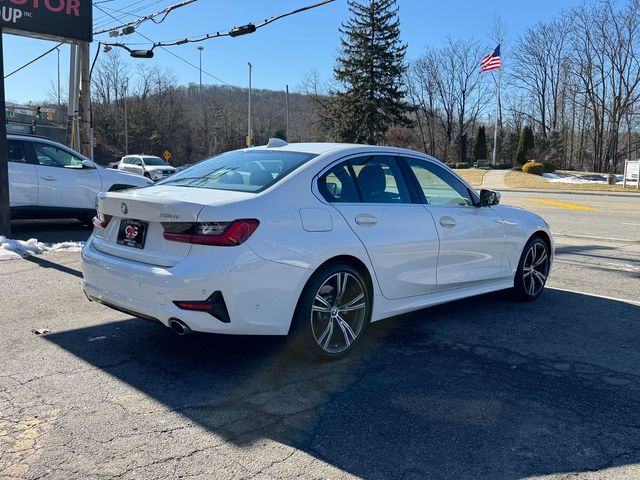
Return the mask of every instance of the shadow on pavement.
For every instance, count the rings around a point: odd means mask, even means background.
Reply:
[[[27,240],[31,238],[35,238],[42,242],[49,243],[56,243],[68,241],[86,241],[92,233],[92,227],[85,225],[79,221],[74,219],[49,219],[47,220],[13,220],[11,225],[12,233],[11,238],[18,240]]]
[[[640,349],[640,306],[558,290],[547,290],[537,302],[517,304],[502,294],[484,296],[425,310],[372,325],[364,345],[345,360],[320,365],[291,356],[281,338],[205,336],[176,337],[161,325],[135,319],[49,335],[45,338],[239,447],[264,438],[290,445],[349,473],[368,479],[414,478],[447,479],[480,478],[507,479],[564,472],[584,472],[640,462]],[[108,337],[104,342],[89,343],[91,337]]]
[[[81,271],[67,266],[60,263],[49,261],[41,256],[29,255],[23,258],[23,259],[44,268],[54,269],[59,271],[82,279],[83,275]]]

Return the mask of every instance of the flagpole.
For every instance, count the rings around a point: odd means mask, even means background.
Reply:
[[[496,164],[497,145],[498,131],[498,126],[500,103],[500,93],[501,73],[502,69],[500,68],[498,75],[497,86],[496,109],[496,113],[494,133],[493,157],[492,161],[492,165],[495,166]]]

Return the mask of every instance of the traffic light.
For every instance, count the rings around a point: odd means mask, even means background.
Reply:
[[[32,134],[36,134],[37,122],[35,119],[32,122],[31,128],[31,132]]]
[[[42,107],[38,106],[36,108],[35,118],[38,120],[42,119],[41,118],[41,108]]]

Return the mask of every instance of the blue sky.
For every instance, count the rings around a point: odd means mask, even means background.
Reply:
[[[287,83],[294,92],[308,70],[315,69],[326,77],[330,76],[339,44],[339,27],[348,17],[347,0],[338,0],[333,3],[276,22],[244,37],[213,39],[204,43],[203,70],[229,84],[247,86],[247,61],[253,64],[253,87],[282,90]],[[534,2],[521,2],[510,0],[490,1],[464,0],[445,2],[422,0],[399,0],[402,37],[408,45],[408,59],[417,57],[426,45],[440,45],[449,34],[453,37],[472,37],[489,44],[489,24],[492,17],[499,14],[507,28],[507,44],[517,38],[529,25],[554,18],[562,9],[581,4],[580,0],[538,0]],[[218,31],[225,31],[234,26],[261,20],[318,1],[314,0],[198,0],[192,4],[171,13],[163,23],[158,25],[148,22],[138,28],[140,32],[156,41],[170,40]],[[55,52],[5,80],[7,101],[39,102],[57,81],[57,59]],[[4,34],[5,75],[52,47],[55,43]],[[160,10],[180,0],[102,0],[99,6],[124,22],[134,20],[135,16],[123,14],[129,11],[141,16]],[[157,48],[153,60],[127,59],[134,70],[136,63],[168,67],[181,83],[198,82],[199,70]],[[194,43],[170,48],[179,56],[197,66],[199,53]],[[94,7],[94,26],[101,28],[117,25],[116,21]],[[60,55],[62,90],[68,78],[69,47],[63,46]],[[123,38],[128,42],[146,42],[141,36],[134,34]],[[92,49],[92,57],[100,39],[109,40],[105,34],[96,37]],[[221,83],[205,73],[203,83]],[[142,43],[140,49],[149,43]]]

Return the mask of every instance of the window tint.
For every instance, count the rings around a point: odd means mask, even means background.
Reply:
[[[340,202],[349,202],[351,203],[360,201],[356,186],[354,180],[351,175],[346,162],[333,168],[318,179],[318,189],[322,196],[328,201],[333,203]]]
[[[150,156],[143,156],[145,157],[141,157],[145,164],[145,165],[158,166],[165,166],[166,162],[162,159],[158,157]]]
[[[174,175],[158,184],[170,184],[176,186],[255,192],[265,189],[276,183],[298,167],[317,155],[298,152],[266,150],[239,150],[222,154],[199,163]]]
[[[473,206],[474,202],[467,187],[455,177],[452,173],[441,167],[429,162],[410,158],[405,159],[416,178],[423,192],[428,204],[439,206]]]
[[[409,192],[396,159],[389,156],[371,156],[352,160],[351,165],[356,175],[358,187],[362,197],[362,201],[366,203],[412,203]]]
[[[27,163],[26,153],[22,142],[13,140],[8,140],[8,146],[7,144],[8,152],[8,159],[10,162],[23,163]]]
[[[82,168],[82,159],[72,154],[66,150],[61,149],[52,145],[37,143],[33,143],[33,145],[38,164],[44,166],[67,168]]]

